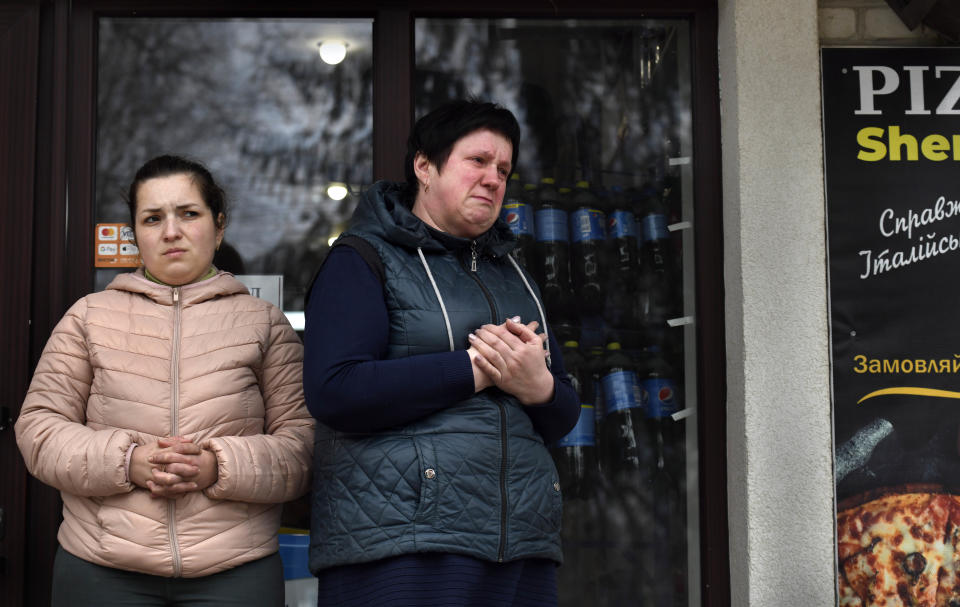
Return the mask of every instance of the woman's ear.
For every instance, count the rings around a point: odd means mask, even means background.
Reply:
[[[418,152],[415,156],[413,163],[414,171],[420,183],[425,186],[429,184],[430,175],[430,171],[429,171],[431,164],[429,160],[423,152]]]
[[[226,219],[224,213],[220,212],[217,217],[215,224],[217,229],[216,238],[216,248],[218,249],[223,239],[225,231],[225,223]]]

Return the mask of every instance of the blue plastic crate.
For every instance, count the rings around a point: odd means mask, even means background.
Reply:
[[[308,566],[309,535],[297,534],[279,534],[279,552],[282,560],[285,580],[307,578],[312,576]]]

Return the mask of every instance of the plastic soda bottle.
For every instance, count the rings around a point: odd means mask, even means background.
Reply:
[[[598,197],[591,191],[589,182],[581,181],[576,184],[571,198],[570,227],[571,253],[570,257],[572,284],[577,297],[578,308],[582,314],[599,314],[604,309],[604,251],[606,243],[606,216],[600,206]]]
[[[539,283],[543,299],[548,311],[556,317],[571,318],[569,311],[570,292],[569,269],[569,247],[567,213],[560,201],[559,192],[552,178],[542,178],[538,194],[538,201],[534,219],[536,238],[535,248],[537,261],[535,274]]]
[[[501,218],[505,221],[517,238],[517,245],[511,253],[518,263],[523,267],[533,271],[533,253],[535,238],[534,209],[532,201],[528,196],[529,192],[525,190],[521,184],[519,175],[514,172],[508,184],[501,209]]]
[[[566,341],[562,350],[564,367],[580,398],[581,410],[579,421],[572,431],[556,443],[552,451],[558,469],[563,495],[562,537],[564,557],[563,572],[558,576],[559,590],[565,603],[577,605],[595,605],[599,603],[600,579],[606,572],[603,536],[603,510],[600,498],[600,476],[596,453],[594,396],[591,384],[590,369],[578,350],[578,341]]]

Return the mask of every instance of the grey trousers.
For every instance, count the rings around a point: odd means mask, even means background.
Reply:
[[[97,565],[76,557],[60,547],[55,558],[52,585],[52,607],[284,607],[284,584],[282,564],[279,553],[215,574],[198,578],[168,578],[133,572]]]

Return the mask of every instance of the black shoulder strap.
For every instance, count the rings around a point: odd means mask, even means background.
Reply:
[[[382,260],[377,252],[371,244],[361,237],[353,235],[342,236],[335,242],[334,247],[341,246],[347,246],[355,250],[364,260],[378,279],[381,285],[385,285],[385,273]],[[306,293],[304,304],[304,310],[306,310],[309,304],[309,299],[313,289],[313,286],[321,269],[329,256],[329,251],[327,256],[313,275]]]
[[[382,285],[385,283],[385,273],[382,260],[377,252],[369,242],[360,236],[352,235],[347,235],[338,239],[334,246],[344,245],[353,248],[364,260],[377,277]]]

